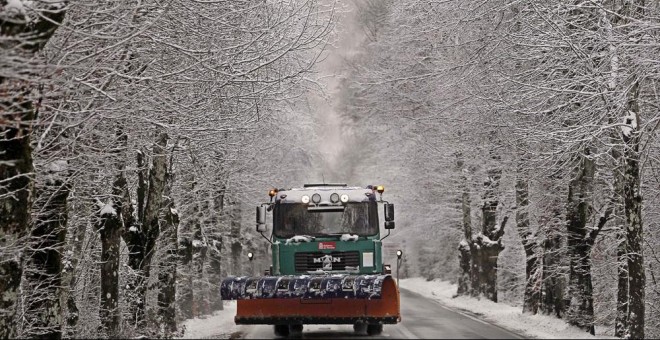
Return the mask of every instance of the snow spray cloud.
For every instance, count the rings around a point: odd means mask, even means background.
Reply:
[[[317,149],[322,158],[321,166],[316,170],[315,181],[322,180],[329,182],[338,181],[357,184],[358,178],[353,178],[354,168],[359,165],[344,156],[349,147],[355,147],[356,143],[350,143],[354,138],[354,129],[344,113],[340,112],[341,102],[340,94],[342,81],[346,76],[348,69],[346,62],[360,52],[360,48],[366,37],[359,25],[356,1],[338,1],[337,33],[335,44],[328,46],[326,58],[316,66],[320,76],[320,81],[325,87],[325,95],[311,94],[308,99],[312,108],[316,123],[316,134],[318,138]]]

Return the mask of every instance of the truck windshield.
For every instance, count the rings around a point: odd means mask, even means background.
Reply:
[[[274,233],[276,237],[288,238],[297,235],[322,236],[331,235],[339,235],[347,233],[356,234],[364,236],[376,235],[378,231],[378,221],[377,204],[374,200],[368,202],[351,202],[346,204],[344,210],[334,211],[310,211],[307,204],[299,203],[295,203],[277,204],[274,209]]]

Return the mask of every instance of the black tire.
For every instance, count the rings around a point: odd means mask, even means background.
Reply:
[[[363,322],[356,322],[353,326],[354,332],[360,334],[365,334],[367,330],[367,324]]]
[[[283,337],[288,337],[289,335],[289,325],[274,325],[274,333],[276,336]]]
[[[367,327],[367,334],[370,335],[377,335],[381,334],[383,329],[383,325],[381,324],[369,324]]]
[[[293,325],[289,325],[289,338],[302,338],[303,326],[302,324],[291,324]]]

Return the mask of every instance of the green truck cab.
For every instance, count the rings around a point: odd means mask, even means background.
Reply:
[[[268,275],[354,274],[358,275],[387,274],[391,272],[389,265],[383,264],[381,236],[378,210],[379,202],[384,206],[385,230],[389,233],[394,227],[394,205],[382,200],[383,186],[349,187],[344,184],[306,184],[303,188],[283,189],[272,189],[269,194],[272,200],[257,207],[257,230],[271,243],[272,265]],[[265,236],[267,211],[272,213],[272,223],[273,229],[269,238]]]

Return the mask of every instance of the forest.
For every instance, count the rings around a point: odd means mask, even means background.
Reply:
[[[596,326],[619,338],[660,338],[660,254],[660,99],[660,2],[640,0],[529,1],[357,0],[140,0],[131,2],[116,0],[0,0],[0,337],[76,338],[175,337],[182,335],[181,321],[221,309],[219,281],[228,275],[259,274],[269,261],[267,242],[254,230],[254,206],[267,199],[267,190],[322,181],[386,185],[388,200],[397,203],[397,228],[389,240],[405,244],[405,275],[456,282],[457,294],[518,305],[525,313],[553,315],[594,335]],[[245,263],[247,251],[255,252],[256,267]]]

